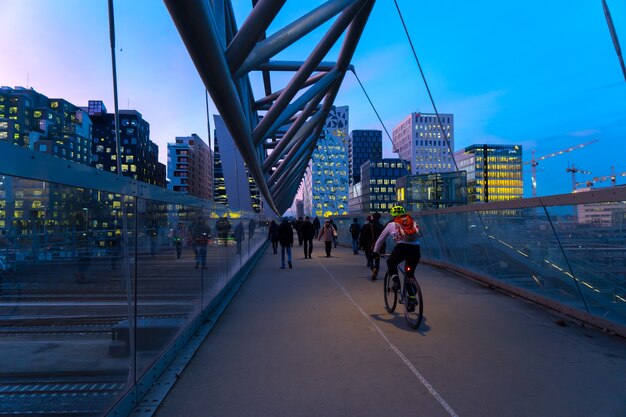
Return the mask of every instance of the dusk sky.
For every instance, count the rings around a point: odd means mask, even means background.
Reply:
[[[617,173],[626,172],[626,86],[599,0],[530,0],[523,2],[441,0],[437,1],[398,0],[439,112],[455,114],[455,151],[475,143],[522,144],[525,162],[530,160],[533,148],[537,157],[596,139],[597,143],[541,162],[538,168],[538,196],[571,192],[571,175],[565,172],[570,163],[593,174],[577,176],[577,182],[610,174],[612,165]],[[107,0],[0,0],[1,23],[0,28],[0,85],[30,87],[51,98],[63,98],[78,106],[86,106],[88,100],[102,99],[111,113],[113,108]],[[162,0],[129,0],[115,2],[116,44],[120,109],[137,109],[150,124],[152,140],[159,145],[161,162],[167,163],[167,143],[194,132],[207,141],[207,124],[204,88]],[[389,131],[410,113],[433,111],[393,1],[378,0],[352,62]],[[350,106],[350,129],[383,129],[351,72],[347,74],[335,104]],[[323,2],[289,0],[268,32],[272,32]],[[607,0],[622,47],[626,51],[626,1]],[[302,61],[328,24],[276,58]],[[251,1],[233,0],[239,25],[251,9]],[[531,197],[530,165],[525,165],[525,197]],[[392,156],[389,140],[384,137],[384,156]],[[257,76],[252,81],[261,95]],[[626,184],[626,177],[619,177],[617,184]],[[215,114],[215,106],[210,102],[210,115]],[[609,180],[595,187],[609,186]],[[285,86],[277,81],[274,88]]]

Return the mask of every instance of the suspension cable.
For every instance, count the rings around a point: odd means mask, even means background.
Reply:
[[[375,107],[369,95],[365,89],[360,79],[356,73],[354,67],[349,68],[354,75],[371,106],[387,135],[387,136],[392,143],[393,145],[393,140],[388,131],[378,112]]]
[[[441,123],[441,119],[429,87],[424,73],[416,53],[413,43],[411,39],[406,25],[403,16],[396,0],[393,1],[395,5],[403,27],[409,43],[423,81],[433,108],[436,115],[437,120],[439,129],[444,139],[454,165],[457,172],[459,171],[458,166],[454,157],[453,151],[450,146],[450,141],[448,137],[443,129],[443,124]]]
[[[360,85],[362,90],[369,102],[378,119],[386,133],[388,138],[392,145],[392,150],[395,146],[393,140],[380,116],[373,103],[369,95],[365,89],[360,79],[356,73],[356,71],[353,66],[350,70],[354,75]],[[407,188],[412,188],[413,181],[413,176],[411,172],[410,165],[413,161],[411,160],[408,165],[404,164],[409,178],[409,183]],[[414,188],[418,194],[418,198],[424,205],[428,209],[429,207],[429,203],[421,194],[419,187]],[[399,159],[403,160],[402,159],[397,151],[394,153],[398,154]]]

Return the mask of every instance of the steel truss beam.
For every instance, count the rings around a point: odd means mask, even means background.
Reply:
[[[272,210],[280,214],[290,206],[296,194],[330,110],[347,70],[375,0],[330,0],[270,35],[265,34],[287,0],[254,0],[252,10],[238,30],[230,0],[163,0],[170,14],[202,80],[235,142],[258,188]],[[280,61],[271,59],[325,23],[331,21],[330,27],[303,61]],[[249,76],[252,71],[262,71],[265,96],[255,99]],[[284,88],[274,91],[271,84],[273,72],[293,72],[293,76]],[[323,61],[344,33],[344,39],[335,62]],[[268,144],[270,138],[279,139]]]

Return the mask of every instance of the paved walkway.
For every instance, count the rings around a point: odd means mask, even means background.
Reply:
[[[560,317],[532,304],[487,288],[468,279],[420,264],[417,270],[425,301],[425,319],[419,332],[409,329],[402,315],[389,315],[384,311],[381,280],[371,283],[363,256],[354,256],[349,248],[334,249],[332,258],[319,257],[323,248],[317,242],[313,259],[304,259],[299,247],[294,248],[294,269],[280,270],[279,256],[268,250],[185,370],[156,414],[160,417],[183,416],[261,416],[265,417],[286,416],[385,416],[536,417],[547,416],[586,417],[626,417],[626,340],[569,321],[559,324]]]

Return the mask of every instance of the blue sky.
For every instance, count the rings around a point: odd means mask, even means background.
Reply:
[[[527,162],[534,148],[537,157],[596,139],[595,144],[540,162],[538,174],[538,196],[571,192],[571,174],[565,173],[569,163],[593,173],[577,177],[577,181],[610,174],[612,165],[617,172],[626,172],[626,87],[604,17],[601,0],[538,1],[515,2],[442,0],[436,1],[398,0],[439,112],[455,114],[455,150],[476,143],[522,144]],[[109,110],[113,110],[107,0],[0,0],[3,23],[0,27],[0,85],[30,87],[50,97],[61,97],[77,105],[86,105],[89,99],[102,99]],[[152,0],[115,1],[120,108],[137,109],[151,125],[151,139],[160,146],[160,160],[166,163],[166,144],[176,137],[196,133],[207,140],[207,124],[203,86],[162,1]],[[392,0],[378,0],[352,62],[389,131],[411,111],[432,112],[432,108]],[[350,129],[383,129],[352,74],[347,74],[335,104],[350,106]],[[318,2],[289,0],[268,33],[303,14]],[[626,2],[607,0],[622,47],[626,50]],[[303,51],[310,50],[328,25],[324,26],[277,57],[281,59],[304,59]],[[233,0],[240,25],[250,9],[251,1]],[[530,196],[530,169],[525,174],[525,196]],[[389,141],[384,142],[385,156],[392,156]],[[620,177],[617,184],[626,184],[626,177]],[[210,103],[211,115],[216,108]]]

